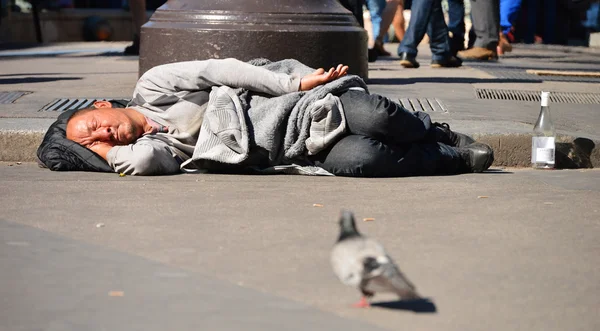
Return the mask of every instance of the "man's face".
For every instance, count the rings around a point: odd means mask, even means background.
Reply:
[[[91,149],[100,144],[105,144],[110,146],[121,145],[127,145],[136,141],[141,135],[138,128],[130,117],[124,112],[118,109],[110,108],[100,108],[77,115],[68,122],[66,130],[67,138]]]

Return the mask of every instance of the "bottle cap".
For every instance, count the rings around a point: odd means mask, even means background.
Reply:
[[[551,93],[547,92],[541,92],[541,106],[544,107],[548,106],[549,94]]]

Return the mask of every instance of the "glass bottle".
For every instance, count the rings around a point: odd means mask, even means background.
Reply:
[[[533,130],[531,162],[533,168],[542,169],[552,169],[555,165],[555,140],[556,132],[551,118],[548,104],[549,98],[549,92],[541,92],[541,108],[539,116]]]

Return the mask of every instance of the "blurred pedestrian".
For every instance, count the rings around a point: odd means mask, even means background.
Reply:
[[[395,36],[398,42],[401,42],[403,39],[406,31],[405,27],[406,21],[405,23],[404,13],[405,7],[404,0],[399,0],[397,8],[393,19],[392,24],[394,31]]]
[[[392,55],[384,50],[382,46],[377,48],[376,44],[376,40],[380,33],[383,18],[383,14],[386,7],[386,0],[366,0],[366,4],[369,11],[370,16],[371,28],[371,37],[369,41],[369,58],[375,60],[379,56],[387,56]]]
[[[501,29],[499,37],[499,44],[497,50],[498,55],[502,55],[506,52],[512,52],[512,47],[511,42],[513,38],[508,36],[512,36],[512,29],[515,23],[519,16],[521,5],[522,0],[500,0],[500,25]]]
[[[365,5],[365,0],[339,0],[340,4],[351,12],[356,19],[358,23],[361,27],[364,27],[363,8],[364,3]]]
[[[374,40],[374,47],[377,52],[379,56],[389,56],[392,54],[385,50],[384,46],[385,39],[388,33],[390,25],[391,25],[396,15],[399,4],[402,0],[386,0],[385,8],[382,14],[382,18],[379,29],[379,33],[377,35],[373,34]]]
[[[407,31],[401,43],[398,48],[398,54],[401,59],[400,64],[406,68],[418,68],[420,64],[416,61],[417,51],[417,47],[427,32],[430,42],[429,42],[432,55],[431,67],[435,68],[444,67],[461,67],[462,61],[451,54],[450,49],[448,33],[448,29],[445,22],[441,4],[441,0],[414,0],[411,9],[411,17]]]
[[[142,25],[146,23],[147,19],[146,8],[146,0],[128,0],[131,15],[134,33],[132,45],[126,47],[124,51],[124,55],[139,55],[140,41],[141,29]]]
[[[476,37],[473,47],[467,50],[458,52],[458,56],[464,59],[479,60],[486,61],[498,59],[497,47],[499,42],[500,28],[499,30],[500,12],[500,7],[499,0],[471,0],[472,29],[474,29]]]

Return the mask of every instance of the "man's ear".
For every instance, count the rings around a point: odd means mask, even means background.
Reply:
[[[112,108],[112,104],[108,101],[95,101],[93,105],[94,105],[95,108]]]

